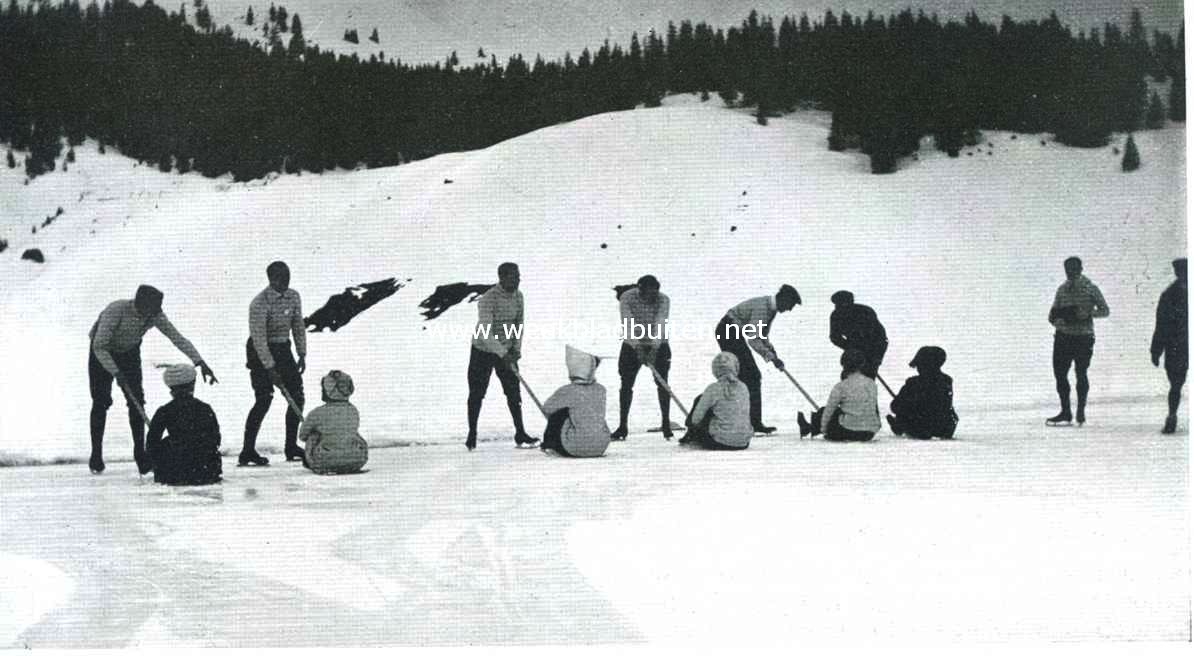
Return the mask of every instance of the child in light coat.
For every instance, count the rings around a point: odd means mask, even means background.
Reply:
[[[694,400],[693,409],[686,421],[687,434],[679,440],[680,444],[715,450],[740,450],[748,448],[753,431],[750,420],[750,406],[749,391],[745,384],[738,379],[739,361],[733,353],[723,351],[713,358],[712,371],[716,379]]]
[[[301,425],[298,439],[305,443],[304,465],[317,474],[348,474],[360,472],[368,460],[368,446],[359,433],[360,417],[357,408],[347,400],[355,390],[351,377],[342,371],[333,370],[321,379],[322,399],[325,404],[311,411]]]
[[[861,442],[871,440],[881,427],[877,402],[877,386],[875,380],[861,373],[868,360],[861,350],[848,349],[842,353],[840,361],[843,369],[840,382],[834,386],[825,406],[813,413],[811,422],[805,419],[803,413],[797,414],[801,436],[823,434],[827,441],[848,441]]]
[[[566,362],[571,383],[560,388],[547,399],[543,405],[549,421],[540,447],[545,450],[552,450],[560,455],[581,458],[602,456],[610,443],[611,433],[605,417],[606,411],[606,389],[595,381],[595,371],[599,363],[599,358],[566,345]]]

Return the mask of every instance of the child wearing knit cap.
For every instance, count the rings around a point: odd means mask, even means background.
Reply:
[[[750,422],[749,389],[739,378],[739,359],[732,353],[723,350],[712,361],[712,372],[716,380],[706,387],[705,391],[694,400],[691,413],[686,420],[687,433],[678,442],[683,445],[715,450],[740,450],[748,448],[753,431]]]
[[[352,379],[347,373],[334,369],[321,379],[321,385],[323,405],[311,411],[301,425],[298,439],[305,443],[305,454],[304,465],[317,474],[348,474],[360,472],[368,460],[368,446],[359,433],[360,417],[357,408],[347,400],[355,390]]]
[[[214,412],[210,406],[194,397],[196,373],[193,364],[180,364],[167,367],[163,376],[164,382],[170,389],[172,400],[154,413],[146,440],[146,451],[153,469],[154,480],[159,483],[173,485],[205,485],[220,482],[222,474],[222,463],[219,449],[221,438],[218,422]]]

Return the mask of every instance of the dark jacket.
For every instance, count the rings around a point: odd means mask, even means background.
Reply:
[[[871,307],[855,303],[834,309],[830,317],[830,339],[833,344],[844,350],[850,348],[861,350],[872,363],[880,361],[887,348],[888,342],[885,330]]]
[[[900,391],[891,403],[891,410],[906,427],[909,434],[920,437],[953,437],[959,419],[953,407],[952,377],[938,371],[908,378]]]
[[[1175,281],[1160,295],[1156,315],[1156,324],[1150,350],[1154,358],[1164,354],[1166,359],[1166,366],[1185,366],[1188,361],[1188,326],[1187,322],[1188,302],[1188,292]]]
[[[221,437],[217,419],[211,406],[193,397],[174,399],[157,410],[154,414],[146,440],[146,449],[152,463],[156,482],[177,485],[200,485],[219,482],[222,472],[222,464],[219,449]]]

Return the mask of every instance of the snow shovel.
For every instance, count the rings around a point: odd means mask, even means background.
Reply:
[[[521,375],[516,366],[511,365],[510,368],[516,376],[544,417],[545,419],[549,417],[542,404]]]
[[[654,376],[656,381],[669,395],[672,400],[683,413],[686,418],[689,416],[689,412],[682,403],[669,386],[666,381],[652,364],[646,364]],[[665,436],[665,439],[670,441],[670,438]]]
[[[290,408],[296,415],[299,419],[300,424],[304,419],[303,414],[301,409],[287,390],[281,385],[276,385],[287,402]]]

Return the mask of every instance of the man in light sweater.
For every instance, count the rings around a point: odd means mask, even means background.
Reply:
[[[468,405],[468,433],[465,445],[471,452],[476,446],[477,423],[491,376],[495,371],[501,384],[514,425],[516,446],[531,446],[540,441],[526,434],[522,416],[519,383],[515,368],[521,356],[521,339],[525,316],[523,294],[519,291],[520,273],[516,263],[506,262],[498,267],[499,282],[478,299],[478,322],[474,332],[467,375],[469,388]]]
[[[644,275],[637,281],[637,286],[624,292],[619,300],[623,339],[618,362],[618,370],[621,380],[619,399],[619,425],[610,438],[616,440],[625,440],[628,433],[628,417],[633,397],[633,390],[640,368],[645,365],[654,368],[663,380],[667,381],[671,358],[671,353],[667,335],[667,323],[670,311],[670,298],[661,292],[658,280],[653,275]],[[661,417],[661,427],[664,437],[672,437],[669,413],[671,396],[659,381],[655,381]]]
[[[246,419],[243,446],[237,462],[241,466],[264,466],[269,464],[268,459],[256,452],[255,445],[261,424],[271,405],[275,386],[285,389],[301,411],[305,401],[302,376],[306,368],[306,332],[299,293],[289,287],[291,272],[284,262],[275,261],[266,268],[269,285],[255,296],[249,307],[249,322],[250,336],[246,344],[246,362],[256,400]],[[284,454],[287,461],[302,461],[304,450],[297,443],[298,428],[303,418],[287,407],[285,422],[285,443]],[[291,334],[298,357],[296,362],[291,350]]]
[[[144,451],[145,422],[138,405],[143,409],[144,405],[140,352],[142,338],[151,327],[155,327],[164,335],[200,369],[205,381],[212,385],[219,381],[189,340],[181,335],[162,311],[163,293],[150,285],[140,285],[133,300],[115,300],[102,311],[90,331],[88,374],[91,399],[90,423],[91,451],[89,466],[92,472],[101,473],[105,468],[102,446],[108,408],[112,405],[111,393],[113,379],[119,384],[125,396],[134,446],[134,457],[141,473],[148,473],[152,467]]]
[[[720,350],[733,353],[740,363],[738,378],[748,387],[750,399],[750,417],[752,428],[756,433],[771,433],[775,431],[774,427],[764,425],[761,416],[761,373],[751,353],[752,349],[782,372],[784,365],[769,340],[769,331],[777,313],[789,311],[802,302],[795,287],[786,284],[781,287],[776,295],[755,297],[742,302],[730,309],[717,325],[715,336]]]
[[[1082,274],[1083,266],[1079,257],[1069,257],[1063,262],[1067,279],[1058,289],[1049,313],[1049,320],[1055,329],[1052,363],[1061,410],[1059,414],[1045,421],[1049,426],[1067,425],[1075,419],[1080,425],[1085,423],[1085,409],[1089,387],[1087,372],[1091,361],[1095,339],[1093,319],[1109,317],[1110,310],[1099,288]],[[1075,370],[1077,393],[1077,412],[1071,415],[1070,392],[1068,373],[1072,363]]]

